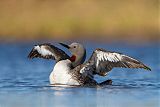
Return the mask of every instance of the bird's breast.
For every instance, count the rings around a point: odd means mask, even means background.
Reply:
[[[56,65],[55,65],[53,70],[50,75],[50,83],[53,84],[64,84],[67,85],[65,84],[70,85],[79,85],[79,83],[74,79],[72,77],[69,73],[71,72],[71,61],[67,59],[68,60],[63,60],[56,63]]]

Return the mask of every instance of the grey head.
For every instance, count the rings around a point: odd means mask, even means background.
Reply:
[[[67,44],[60,43],[61,45],[68,49],[69,49],[70,53],[71,51],[72,57],[71,55],[70,59],[72,62],[72,66],[75,67],[81,64],[85,61],[86,57],[86,50],[82,44],[78,43],[72,43],[69,45],[65,45]]]

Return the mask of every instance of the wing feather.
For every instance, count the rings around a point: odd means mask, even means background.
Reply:
[[[69,56],[62,50],[48,43],[44,43],[46,44],[35,45],[29,54],[28,57],[29,58],[34,59],[32,58],[36,58],[39,57],[37,58],[51,59],[56,60],[58,63],[59,60],[63,60],[69,58]]]
[[[85,70],[84,68],[80,70],[82,71],[81,72],[86,75],[86,72],[92,72],[93,76],[95,74],[101,75],[99,76],[104,76],[115,67],[126,68],[142,68],[147,70],[151,70],[151,69],[138,60],[135,59],[129,56],[125,55],[121,53],[107,51],[103,49],[96,49],[93,53],[89,60],[85,63],[90,63],[85,65],[85,69],[86,68],[96,68],[89,71]]]

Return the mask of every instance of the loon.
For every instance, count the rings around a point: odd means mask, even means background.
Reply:
[[[88,61],[85,62],[86,56],[86,50],[82,44],[78,43],[72,43],[69,45],[67,45],[63,43],[58,43],[61,45],[66,48],[70,51],[72,55],[71,56],[67,55],[64,51],[54,46],[49,43],[45,43],[43,44],[35,45],[27,57],[31,59],[36,58],[38,58],[51,59],[56,61],[56,63],[49,77],[50,84],[53,85],[58,85],[77,86],[97,86],[110,85],[112,84],[112,80],[107,80],[103,82],[99,83],[94,79],[94,76],[97,75],[102,76],[106,76],[110,70],[111,71],[114,67],[127,68],[142,68],[151,71],[151,69],[141,62],[140,61],[129,56],[121,53],[109,51],[102,49],[98,48],[94,50],[91,56]]]

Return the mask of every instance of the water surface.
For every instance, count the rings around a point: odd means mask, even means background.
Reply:
[[[38,107],[71,107],[69,106],[78,107],[76,106],[85,107],[139,107],[159,107],[160,98],[159,94],[160,84],[159,76],[160,77],[160,62],[158,53],[160,48],[159,48],[157,43],[153,44],[137,45],[129,45],[121,43],[107,44],[86,43],[87,53],[87,59],[91,55],[92,51],[98,47],[101,47],[108,50],[117,51],[134,57],[140,60],[151,67],[152,71],[148,71],[140,69],[126,69],[118,68],[114,69],[110,72],[108,76],[104,77],[100,77],[96,76],[96,80],[100,82],[107,79],[113,79],[113,85],[100,88],[73,88],[51,87],[49,84],[49,75],[55,63],[51,60],[38,59],[30,60],[27,59],[27,56],[33,46],[34,43],[23,44],[23,43],[12,44],[0,44],[0,68],[1,66],[0,75],[0,107],[31,107],[29,106]]]

